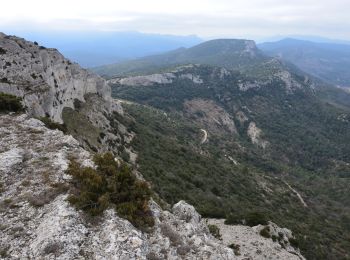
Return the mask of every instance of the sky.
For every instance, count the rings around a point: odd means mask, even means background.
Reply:
[[[220,37],[247,38],[255,39],[280,35],[316,35],[331,38],[350,40],[350,0],[175,0],[49,0],[12,0],[8,1],[1,1],[0,30],[9,33],[20,30],[27,31],[49,30],[70,31],[135,31],[151,33],[182,35],[197,35],[203,38],[216,38]]]

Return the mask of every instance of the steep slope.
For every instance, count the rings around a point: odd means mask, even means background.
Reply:
[[[104,79],[86,70],[64,58],[56,49],[48,49],[37,44],[17,37],[0,34],[0,92],[11,94],[21,98],[28,114],[35,117],[46,117],[58,123],[65,123],[69,132],[83,144],[85,148],[95,151],[104,151],[121,147],[122,136],[127,136],[127,132],[120,124],[119,131],[112,130],[112,123],[117,124],[115,114],[124,114],[119,103],[111,99],[111,91]]]
[[[317,81],[313,82],[308,75],[273,59],[263,63],[263,67],[256,65],[242,72],[204,65],[190,65],[169,69],[165,73],[110,79],[113,97],[133,102],[124,102],[124,107],[136,120],[129,125],[137,136],[131,144],[139,154],[138,162],[146,179],[152,182],[155,190],[171,204],[179,199],[189,200],[204,216],[227,218],[229,223],[239,223],[253,212],[262,212],[270,219],[278,224],[290,228],[297,233],[298,241],[303,253],[309,259],[322,259],[347,258],[349,233],[349,220],[350,208],[348,197],[350,151],[347,144],[350,140],[350,118],[349,111],[325,102],[319,98]],[[202,144],[203,130],[207,132],[207,140]]]
[[[343,87],[350,87],[350,74],[349,70],[350,60],[350,45],[326,43],[318,43],[293,39],[285,39],[280,41],[260,44],[257,47],[270,55],[279,57],[293,63],[306,72],[318,77],[333,84]]]
[[[48,116],[55,121],[62,123],[62,111],[64,107],[74,108],[74,99],[84,101],[84,95],[90,93],[98,94],[106,100],[110,97],[110,89],[103,79],[85,70],[81,69],[78,64],[74,64],[65,58],[55,49],[49,49],[17,37],[0,34],[0,46],[1,50],[0,57],[0,64],[1,68],[0,75],[1,80],[0,85],[0,91],[18,96],[23,98],[29,114],[36,116]]]
[[[94,72],[107,77],[111,77],[129,74],[152,73],[168,67],[170,67],[181,64],[195,63],[215,65],[225,67],[230,69],[235,68],[243,68],[249,65],[250,66],[265,60],[264,56],[256,47],[254,42],[249,40],[219,39],[221,40],[213,40],[202,43],[190,48],[183,48],[162,54],[119,63],[100,67],[92,69]]]

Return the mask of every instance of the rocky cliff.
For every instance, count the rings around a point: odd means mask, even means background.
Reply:
[[[35,116],[48,116],[55,121],[62,123],[62,111],[64,107],[74,108],[74,100],[85,101],[84,96],[89,93],[97,94],[105,100],[109,100],[110,96],[110,89],[103,79],[83,69],[78,64],[73,63],[66,59],[55,49],[49,49],[32,42],[13,36],[7,36],[1,33],[0,36],[0,91],[22,97],[27,108],[28,114]]]

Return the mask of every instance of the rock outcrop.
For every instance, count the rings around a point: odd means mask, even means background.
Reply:
[[[261,136],[262,135],[262,131],[261,129],[257,127],[255,122],[250,122],[247,130],[247,134],[250,139],[252,143],[264,149],[269,145],[268,141],[263,140]]]
[[[184,109],[185,113],[188,117],[192,118],[208,129],[213,132],[218,132],[225,131],[233,135],[237,135],[237,130],[234,122],[232,117],[219,105],[213,101],[208,99],[194,99],[184,102]]]
[[[55,49],[51,49],[40,46],[35,42],[30,42],[18,37],[0,34],[0,91],[18,96],[22,98],[29,114],[36,116],[48,116],[56,122],[62,123],[62,111],[64,107],[69,107],[74,108],[74,99],[85,101],[84,96],[89,93],[97,94],[104,99],[110,101],[110,88],[102,78],[82,68],[77,64],[66,59]]]
[[[131,141],[130,135],[122,124],[116,120],[116,114],[123,115],[123,109],[119,102],[111,98],[111,90],[105,80],[73,63],[66,59],[55,49],[50,49],[40,46],[35,42],[30,42],[18,37],[0,34],[0,92],[11,94],[22,98],[28,115],[36,117],[47,117],[59,123],[66,123],[70,131],[83,147],[98,152],[113,150],[117,153],[117,148],[121,148],[121,143]],[[111,125],[118,125],[117,129]]]
[[[118,84],[128,86],[151,86],[157,84],[169,84],[173,83],[176,79],[182,79],[189,80],[196,84],[202,84],[203,82],[199,75],[192,73],[186,73],[186,69],[196,66],[194,65],[186,65],[184,66],[180,66],[168,72],[160,74],[160,73],[138,76],[133,76],[122,78],[116,78],[108,80],[108,83],[113,84]]]
[[[219,229],[222,237],[222,241],[224,244],[233,248],[237,259],[255,259],[253,260],[264,259],[277,260],[277,259],[300,260],[306,259],[300,254],[299,250],[293,247],[290,242],[293,238],[292,232],[288,229],[279,227],[275,224],[271,222],[266,226],[260,225],[253,227],[238,225],[225,225],[223,219],[208,219],[207,222],[212,225],[216,225]],[[261,235],[262,229],[266,232],[264,236]]]

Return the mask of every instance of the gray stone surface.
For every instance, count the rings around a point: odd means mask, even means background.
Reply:
[[[7,36],[1,33],[0,38],[0,47],[4,50],[5,54],[0,54],[0,92],[10,93],[23,98],[29,114],[36,116],[43,116],[48,115],[55,121],[62,123],[61,113],[64,107],[74,107],[74,98],[84,102],[84,96],[88,93],[96,93],[106,100],[110,99],[110,88],[102,78],[82,68],[78,64],[73,63],[66,59],[55,49],[48,49],[14,36]]]

